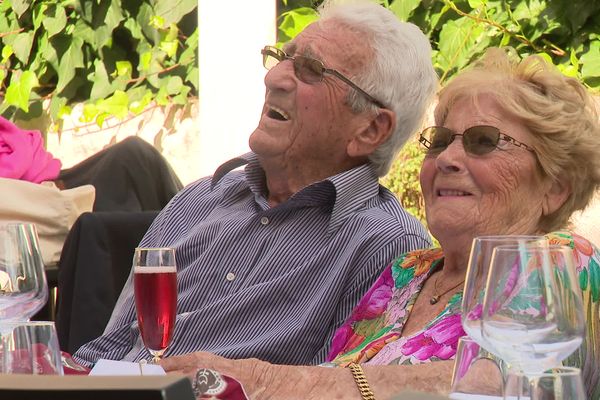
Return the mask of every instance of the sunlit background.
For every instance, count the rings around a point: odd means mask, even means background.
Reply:
[[[248,150],[248,137],[257,125],[264,100],[264,79],[265,71],[261,63],[260,49],[265,45],[275,43],[276,33],[276,0],[247,1],[243,0],[226,1],[200,0],[198,9],[199,17],[199,68],[200,72],[199,111],[200,156],[198,161],[198,176],[210,175],[221,163]]]

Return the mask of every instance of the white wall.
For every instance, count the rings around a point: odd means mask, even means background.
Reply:
[[[260,51],[264,45],[276,43],[276,0],[249,1],[245,0],[199,0],[199,68],[200,72],[199,109],[200,138],[199,143],[198,176],[210,175],[221,163],[248,150],[248,137],[258,123],[264,99],[264,85],[263,80],[266,72],[263,66]]]

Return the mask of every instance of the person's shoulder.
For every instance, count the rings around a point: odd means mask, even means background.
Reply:
[[[425,229],[422,223],[413,215],[403,208],[403,207],[395,195],[383,186],[380,186],[379,195],[371,201],[367,203],[366,207],[362,210],[362,214],[367,218],[371,219],[373,223],[383,223],[392,224],[396,230],[411,232],[421,234],[425,233]]]

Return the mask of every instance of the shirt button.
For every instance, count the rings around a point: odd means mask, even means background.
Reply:
[[[270,223],[268,222],[270,222],[268,217],[265,216],[260,219],[260,222],[262,225],[266,225]]]
[[[226,280],[231,282],[232,281],[235,279],[235,274],[231,272],[228,272],[226,276]]]

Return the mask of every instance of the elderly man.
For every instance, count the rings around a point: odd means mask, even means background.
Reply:
[[[431,64],[429,41],[414,25],[400,22],[392,13],[375,3],[360,3],[321,7],[321,17],[281,50],[268,46],[262,50],[265,67],[270,69],[265,78],[266,94],[260,122],[248,141],[253,152],[222,164],[211,178],[201,180],[179,192],[158,216],[140,244],[144,247],[170,246],[176,249],[178,269],[178,315],[173,339],[166,356],[204,350],[232,358],[254,357],[276,363],[303,364],[323,362],[333,333],[381,271],[398,254],[430,245],[430,238],[421,224],[403,210],[393,195],[378,184],[378,178],[386,173],[396,153],[419,125],[438,83]],[[131,277],[127,282],[103,336],[81,347],[74,357],[88,366],[102,358],[136,361],[150,356],[142,344],[136,320]],[[244,164],[244,170],[233,171]]]

